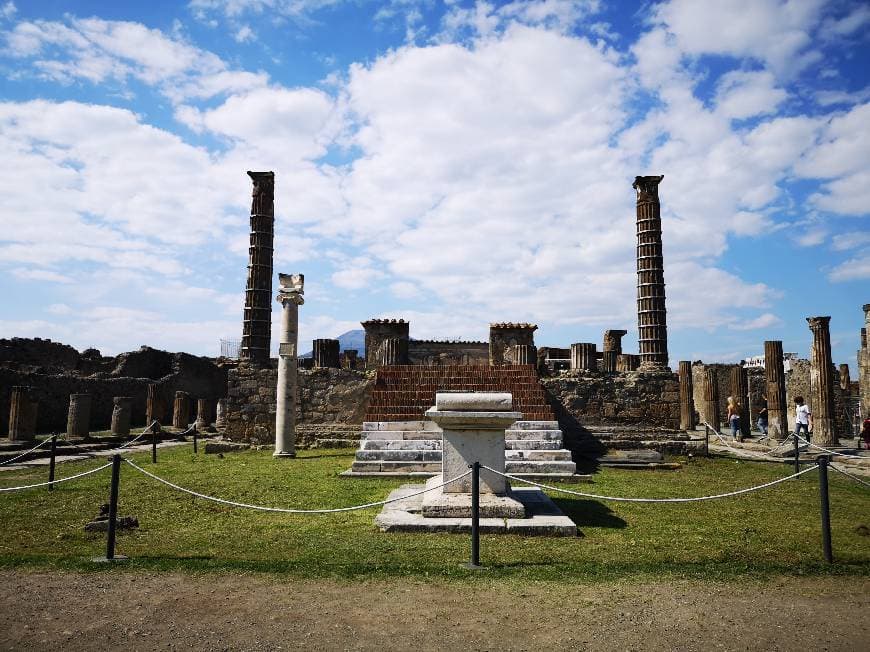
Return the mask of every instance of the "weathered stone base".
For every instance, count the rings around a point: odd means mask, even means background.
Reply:
[[[445,493],[441,487],[424,494],[421,508],[423,516],[429,518],[470,518],[472,514],[472,507],[471,494],[463,493]],[[498,495],[490,493],[481,493],[479,497],[480,518],[506,518],[510,519],[525,518],[525,508],[521,502],[514,498],[509,488],[508,495]],[[425,483],[425,487],[434,487],[444,482],[440,474],[430,479]]]
[[[512,497],[522,504],[527,518],[480,518],[480,531],[484,533],[505,533],[532,536],[578,536],[577,526],[567,517],[543,491],[532,486],[512,489]],[[422,513],[424,494],[387,504],[375,520],[376,526],[383,532],[425,532],[466,533],[471,531],[471,519],[458,517],[448,518],[427,518]],[[419,491],[424,487],[417,484],[403,486],[391,492],[388,499],[400,498]]]

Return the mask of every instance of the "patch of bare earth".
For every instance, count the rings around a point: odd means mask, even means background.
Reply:
[[[332,649],[351,650],[385,649],[494,649],[527,650],[550,649],[623,650],[642,649],[721,650],[870,649],[870,578],[786,578],[755,583],[745,582],[707,584],[696,582],[626,583],[570,586],[533,584],[519,589],[501,582],[468,585],[413,582],[406,580],[368,582],[298,581],[267,576],[203,575],[122,572],[89,574],[0,570],[0,649],[53,650],[157,649],[214,650]]]

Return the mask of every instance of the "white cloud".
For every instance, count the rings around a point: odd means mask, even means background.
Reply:
[[[10,20],[17,12],[17,8],[15,4],[10,0],[0,6],[0,19],[6,20]]]
[[[870,248],[865,248],[856,255],[833,268],[828,275],[829,280],[833,282],[843,282],[866,279],[870,279]]]
[[[746,321],[739,321],[729,325],[730,329],[739,331],[748,330],[757,330],[770,328],[784,324],[782,319],[771,313],[765,313],[754,319]]]
[[[27,268],[15,268],[10,271],[16,277],[23,280],[44,281],[51,283],[69,284],[75,282],[71,277],[47,269]]]
[[[849,232],[837,235],[832,238],[832,248],[836,251],[844,251],[856,248],[865,245],[870,245],[870,230],[859,232]]]
[[[251,41],[255,38],[255,34],[249,25],[244,25],[237,30],[233,38],[239,43],[243,43]]]
[[[787,94],[784,89],[777,87],[773,74],[768,71],[732,71],[721,76],[717,86],[716,103],[717,111],[730,118],[739,119],[747,118],[758,115],[775,113],[780,103],[786,99]]]

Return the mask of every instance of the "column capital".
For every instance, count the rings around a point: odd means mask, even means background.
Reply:
[[[665,175],[659,175],[657,176],[636,176],[632,186],[637,192],[637,203],[649,201],[658,201],[658,187]]]
[[[814,317],[810,317],[806,318],[809,325],[809,328],[813,331],[829,328],[830,316],[818,316]]]
[[[302,296],[304,293],[304,274],[289,274],[279,273],[279,292],[275,300],[283,305],[289,302],[298,306],[304,304],[304,299]]]

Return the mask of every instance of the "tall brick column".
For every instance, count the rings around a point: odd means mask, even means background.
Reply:
[[[830,316],[807,317],[809,327],[813,334],[813,343],[811,351],[810,385],[811,385],[813,413],[813,443],[822,446],[834,446],[839,445],[834,408],[834,387],[829,326]]]
[[[768,430],[769,442],[774,445],[787,437],[789,433],[788,427],[787,414],[785,375],[783,361],[783,349],[781,341],[765,341],[764,346],[766,387],[768,404]]]
[[[696,424],[693,397],[692,365],[690,361],[679,361],[679,368],[680,408],[681,411],[680,424],[680,429],[688,431],[694,430]]]
[[[658,188],[663,176],[637,176],[632,186],[637,192],[636,216],[637,236],[637,295],[639,352],[641,357],[641,370],[668,368],[668,358],[665,294],[663,267],[661,221]]]
[[[597,371],[597,345],[594,343],[575,343],[571,345],[571,370],[586,370]]]
[[[738,400],[740,407],[740,430],[742,437],[748,437],[751,432],[749,401],[748,376],[747,370],[741,365],[734,365],[731,370],[730,379],[730,388],[731,396]]]
[[[131,417],[133,397],[113,397],[113,408],[111,422],[111,435],[125,436],[130,434]]]
[[[78,437],[88,438],[89,434],[91,399],[91,395],[84,393],[70,394],[68,413],[67,432],[67,436],[71,438]]]
[[[245,297],[243,332],[239,355],[240,359],[262,364],[268,363],[270,356],[271,327],[274,223],[274,172],[254,172],[248,171],[253,183],[250,229],[249,263]]]
[[[707,423],[718,431],[721,426],[721,416],[719,400],[719,393],[717,377],[714,369],[706,369],[705,371],[703,391],[704,389],[705,414]]]
[[[38,402],[33,398],[32,388],[28,386],[12,386],[11,391],[11,399],[9,417],[9,441],[33,441],[35,437],[36,422],[38,410]]]

